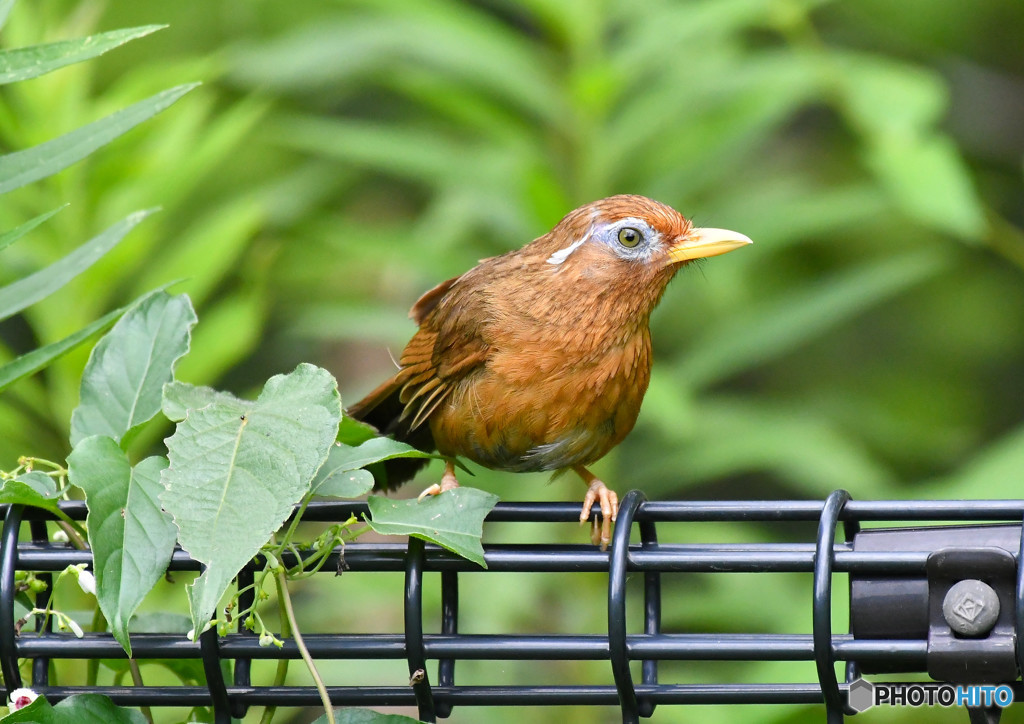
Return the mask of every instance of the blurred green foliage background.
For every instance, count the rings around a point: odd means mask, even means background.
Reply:
[[[208,0],[200,2],[55,0],[17,4],[0,40],[12,47],[153,22],[171,27],[94,61],[2,89],[0,143],[5,151],[37,144],[173,84],[202,79],[205,85],[150,122],[58,176],[5,197],[0,219],[5,229],[68,201],[71,205],[31,238],[6,251],[0,282],[24,276],[136,208],[164,207],[73,286],[0,327],[5,357],[58,338],[151,287],[181,277],[201,317],[180,378],[246,393],[302,360],[322,364],[339,377],[344,401],[352,402],[386,376],[414,328],[405,313],[421,292],[486,257],[523,245],[579,204],[615,193],[641,193],[669,203],[701,224],[737,229],[755,240],[753,247],[680,273],[653,317],[655,373],[635,432],[595,469],[621,493],[638,486],[652,498],[820,498],[840,486],[859,498],[1021,498],[1024,448],[1024,4],[994,0],[845,0],[460,0]],[[674,581],[665,630],[809,631],[810,583],[799,577],[707,576]],[[568,599],[564,581],[540,575],[505,581],[466,576],[463,627],[475,632],[604,630],[603,578],[581,580]],[[7,465],[25,453],[63,460],[85,349],[0,397],[0,454]],[[302,589],[310,630],[399,630],[400,584],[353,578]],[[611,682],[606,663],[575,666],[501,662],[459,668],[458,683],[511,681]],[[480,471],[472,483],[512,500],[578,500],[583,488],[573,480]],[[814,680],[811,665],[667,665],[664,680]],[[810,532],[712,525],[671,531],[676,540],[806,539]],[[659,708],[654,721],[748,721],[748,707]],[[615,721],[615,710],[537,711],[530,721]],[[821,707],[759,708],[758,721],[821,721]],[[456,711],[453,721],[522,721],[520,711]],[[325,664],[325,678],[340,683],[378,670]],[[513,527],[488,532],[487,540],[524,540],[534,529]],[[919,711],[865,714],[873,721],[921,721]],[[582,542],[582,532],[552,528],[543,539]],[[405,677],[401,661],[380,670],[390,684]],[[929,720],[961,721],[960,711],[926,713]],[[139,438],[139,455],[159,437]]]

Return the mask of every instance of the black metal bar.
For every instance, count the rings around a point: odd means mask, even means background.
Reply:
[[[747,661],[810,661],[814,659],[813,637],[809,634],[705,634],[674,633],[627,635],[627,652],[630,660]],[[604,635],[542,635],[424,634],[425,657],[429,659],[488,660],[603,660],[609,657],[608,637]],[[404,637],[400,634],[306,634],[303,639],[312,656],[319,659],[406,659]],[[70,634],[23,638],[17,642],[17,655],[22,658],[50,657],[65,659],[126,658],[123,648],[108,635],[87,633],[80,640]],[[881,661],[899,661],[912,668],[923,668],[927,649],[924,640],[855,640],[850,635],[833,635],[833,652],[836,660]],[[176,634],[132,634],[133,656],[137,659],[195,659],[201,656],[199,646]],[[269,660],[302,658],[293,640],[286,639],[282,648],[260,647],[255,637],[233,634],[220,639],[219,650],[222,657]]]
[[[435,706],[426,665],[422,617],[422,583],[425,557],[424,552],[424,543],[421,539],[410,537],[408,543],[408,553],[406,558],[404,609],[405,646],[411,685],[419,712],[419,720],[426,722],[436,722]]]
[[[848,685],[860,677],[861,674],[859,662],[855,660],[848,660],[845,667],[845,683]],[[854,541],[861,528],[859,521],[855,520],[846,520],[843,525],[845,541],[850,542]],[[849,577],[847,588],[848,600],[853,600],[853,577]],[[848,616],[848,629],[853,632],[853,611],[851,606]]]
[[[453,571],[446,571],[441,574],[442,581],[441,630],[443,635],[455,636],[458,632],[458,606],[459,602],[458,583],[458,574]],[[454,686],[454,676],[455,658],[450,656],[439,658],[438,667],[438,687],[449,687]],[[450,702],[436,703],[436,713],[439,718],[448,718],[453,710]],[[425,643],[425,653],[429,652]]]
[[[1024,676],[1024,642],[1022,638],[1024,634],[1024,525],[1022,525],[1022,532],[1020,538],[1020,545],[1017,551],[1016,587],[1015,594],[1015,608],[1014,612],[1017,637],[1016,655],[1017,659],[1017,666],[1020,673]]]
[[[979,521],[996,521],[1019,522],[1024,516],[1024,499],[1001,500],[851,500],[843,510],[839,521],[854,520],[862,522]],[[636,521],[675,522],[754,521],[769,522],[819,521],[824,502],[815,500],[785,501],[742,500],[738,501],[648,501],[637,512]],[[500,502],[487,517],[487,522],[578,522],[579,503],[513,502]],[[343,520],[354,514],[358,518],[369,514],[366,503],[312,501],[303,515],[303,521],[316,522]],[[85,520],[87,509],[84,501],[62,501],[61,510],[73,520]],[[42,509],[32,508],[25,511],[24,520],[42,519],[55,520],[54,515]],[[0,511],[9,506],[0,504]]]
[[[770,683],[766,684],[706,684],[638,686],[637,693],[649,698],[657,704],[802,704],[821,703],[821,691],[817,684]],[[436,686],[433,691],[435,698],[461,706],[570,706],[599,705],[618,706],[618,692],[614,686],[468,686],[443,689]],[[161,706],[201,706],[210,704],[210,692],[204,687],[68,687],[44,688],[39,692],[54,702],[75,694],[94,693],[108,696],[118,705],[137,706],[158,701]],[[408,687],[327,687],[328,694],[337,706],[410,706],[416,703],[414,691]],[[228,693],[232,698],[242,698],[248,705],[317,706],[321,702],[315,687],[269,686],[244,689],[229,686]]]
[[[32,673],[32,686],[44,686],[49,684],[49,668],[50,660],[46,657],[41,657],[33,660]],[[49,573],[39,574],[38,579],[46,585],[45,589],[37,593],[35,597],[35,607],[46,610],[52,594],[53,576]],[[29,524],[32,541],[37,544],[48,543],[47,522],[42,520],[32,520]],[[37,617],[35,624],[36,632],[44,631],[53,632],[53,617]]]
[[[5,690],[4,702],[12,691],[22,686],[18,662],[14,609],[16,590],[15,574],[18,566],[18,542],[23,506],[11,504],[6,511],[2,532],[0,536],[0,671],[3,677]]]
[[[634,490],[626,494],[619,508],[610,551],[608,582],[608,649],[614,679],[618,692],[623,724],[637,724],[639,720],[639,706],[629,666],[626,619],[626,594],[627,562],[631,529],[634,515],[644,496],[642,492]]]
[[[823,506],[818,530],[813,583],[813,634],[815,659],[819,682],[826,707],[827,720],[829,724],[843,724],[843,705],[834,666],[832,639],[831,594],[831,581],[834,561],[833,550],[837,524],[844,506],[851,498],[845,490],[837,490],[830,495]]]
[[[930,653],[926,639],[900,627],[849,634],[831,632],[832,574],[845,572],[861,581],[891,578],[913,585],[925,579],[934,539],[957,548],[967,541],[987,540],[1021,558],[1024,547],[1019,535],[1024,501],[854,501],[839,490],[824,501],[643,502],[640,493],[625,495],[610,555],[590,545],[485,545],[487,571],[446,551],[415,539],[408,544],[352,543],[344,551],[347,570],[405,572],[404,630],[381,633],[309,633],[303,636],[313,657],[330,660],[408,660],[410,686],[328,686],[332,703],[341,706],[416,705],[426,721],[449,715],[453,706],[614,706],[627,722],[650,716],[658,705],[820,703],[824,699],[830,724],[841,723],[846,690],[861,671],[927,671]],[[69,634],[48,632],[15,639],[12,626],[15,571],[34,571],[39,576],[92,560],[89,552],[51,544],[44,533],[50,513],[2,506],[6,512],[0,568],[0,617],[0,664],[6,683],[17,682],[18,659],[33,659],[34,683],[54,701],[77,692],[107,694],[123,705],[213,705],[221,723],[226,712],[239,717],[252,705],[318,706],[321,698],[313,687],[251,686],[248,668],[252,660],[299,659],[294,640],[285,640],[283,648],[259,646],[256,637],[245,630],[219,638],[209,630],[200,644],[173,633],[132,635],[136,659],[203,659],[209,682],[207,687],[47,687],[40,673],[50,660],[83,659],[124,658],[124,652],[108,633],[89,632],[80,640]],[[576,635],[465,634],[459,632],[459,575],[492,576],[506,572],[556,572],[567,577],[589,572],[608,574],[608,631]],[[693,633],[683,610],[681,632],[662,633],[663,583],[679,581],[670,574],[718,575],[731,572],[760,574],[795,573],[813,575],[813,625],[810,633]],[[593,685],[561,686],[525,685],[457,686],[453,672],[458,660],[610,661],[616,686]],[[687,684],[668,679],[676,669],[659,661],[814,661],[819,681],[792,685],[771,682]],[[488,526],[511,522],[576,522],[579,504],[502,503],[489,518]],[[752,543],[665,543],[658,541],[676,529],[658,523],[685,523],[688,541],[709,521],[751,522]],[[423,577],[434,571],[441,575],[441,633],[424,634]],[[626,612],[628,575],[643,574],[643,633],[628,634]],[[768,524],[787,525],[785,535],[809,531],[815,521],[819,532],[814,542],[768,543],[759,540]],[[313,503],[310,520],[334,520],[366,509],[362,504]],[[1018,631],[1024,623],[1024,576],[1017,566],[1012,617]],[[199,570],[199,565],[180,550],[173,555],[171,570]],[[1000,526],[943,526],[912,527],[919,522],[1005,522]],[[858,531],[861,521],[892,521],[891,529]],[[83,504],[60,503],[73,519],[85,516]],[[18,541],[21,518],[31,523],[33,540]],[[235,675],[231,686],[217,679],[233,661]],[[834,662],[847,662],[845,682],[838,681]],[[640,544],[629,545],[632,523],[639,524]],[[438,661],[437,682],[432,686],[427,673],[432,661]],[[335,570],[341,551],[335,551],[323,569]],[[1011,685],[1017,699],[1024,700],[1024,686],[1019,681]],[[643,678],[634,682],[631,662],[637,662]],[[847,542],[836,542],[837,525],[842,524]],[[247,569],[238,582],[244,589],[253,575]],[[282,562],[290,567],[300,560],[289,553]],[[1024,660],[1020,649],[1014,655],[1019,666]]]
[[[240,635],[258,641],[256,632],[246,628],[244,619],[238,615],[243,612],[248,611],[255,603],[254,578],[254,572],[252,566],[247,566],[242,569],[237,577],[237,587],[240,592],[238,597],[237,620],[237,629]],[[233,681],[235,686],[246,687],[251,686],[251,658],[239,656],[235,658]],[[231,714],[233,718],[241,719],[245,717],[249,706],[240,700],[232,700],[231,705]]]
[[[673,573],[809,573],[813,571],[815,547],[808,544],[766,544],[739,546],[729,544],[701,546],[659,543],[656,548],[631,547],[628,565],[629,571]],[[607,555],[588,545],[559,545],[545,546],[493,545],[484,550],[489,572],[607,572]],[[854,551],[845,543],[834,547],[834,572],[899,575],[924,573],[928,554],[924,551]],[[348,571],[405,571],[405,546],[392,544],[362,544],[347,547],[344,556]],[[91,562],[91,556],[86,552],[63,548],[46,548],[23,545],[18,557],[21,570],[60,571],[70,565]],[[430,544],[425,551],[425,570],[483,573],[482,567]],[[169,571],[200,571],[200,564],[178,550],[172,558]],[[328,557],[324,568],[333,570],[341,551]],[[297,561],[292,554],[282,555],[282,564],[292,567]]]
[[[231,724],[231,705],[221,665],[222,660],[219,651],[219,639],[216,627],[210,627],[199,636],[200,651],[210,699],[214,710],[214,724]]]
[[[661,631],[661,574],[655,570],[644,573],[644,633],[650,636],[658,636]],[[656,526],[655,521],[644,521],[639,523],[641,538],[641,549],[645,550],[658,545]],[[641,666],[643,685],[654,686],[658,685],[658,658],[651,657],[643,660]],[[642,718],[650,718],[657,706],[649,699],[643,696],[639,700],[639,712]],[[627,636],[627,648],[632,656],[635,650],[629,647],[629,640]]]

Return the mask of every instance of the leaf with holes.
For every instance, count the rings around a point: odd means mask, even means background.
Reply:
[[[193,629],[202,632],[231,580],[290,515],[295,504],[306,494],[314,475],[326,459],[336,437],[342,412],[335,379],[325,370],[304,363],[289,374],[272,377],[254,403],[220,393],[199,409],[187,409],[173,436],[166,440],[170,467],[163,472],[161,502],[179,527],[179,543],[195,558],[207,566],[189,590]],[[189,397],[182,382],[170,388],[177,401]],[[211,395],[196,395],[197,399],[207,401]]]
[[[230,404],[238,400],[233,395],[205,386],[195,386],[184,382],[174,381],[165,384],[163,388],[162,409],[165,416],[172,421],[179,422],[185,419],[189,410],[195,410],[203,408],[215,402]]]

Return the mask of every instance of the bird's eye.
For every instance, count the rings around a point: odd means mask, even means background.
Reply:
[[[623,246],[629,248],[635,247],[643,240],[643,236],[640,231],[632,227],[625,227],[619,230],[617,238],[619,243]]]

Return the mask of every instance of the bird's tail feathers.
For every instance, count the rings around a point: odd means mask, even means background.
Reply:
[[[425,452],[434,452],[436,448],[429,425],[423,424],[413,427],[409,415],[403,415],[406,406],[400,399],[402,384],[396,375],[383,383],[358,402],[348,408],[347,413],[349,417],[373,426],[381,433]],[[420,458],[397,458],[369,467],[375,478],[374,489],[389,491],[397,488],[414,477],[430,460]]]

